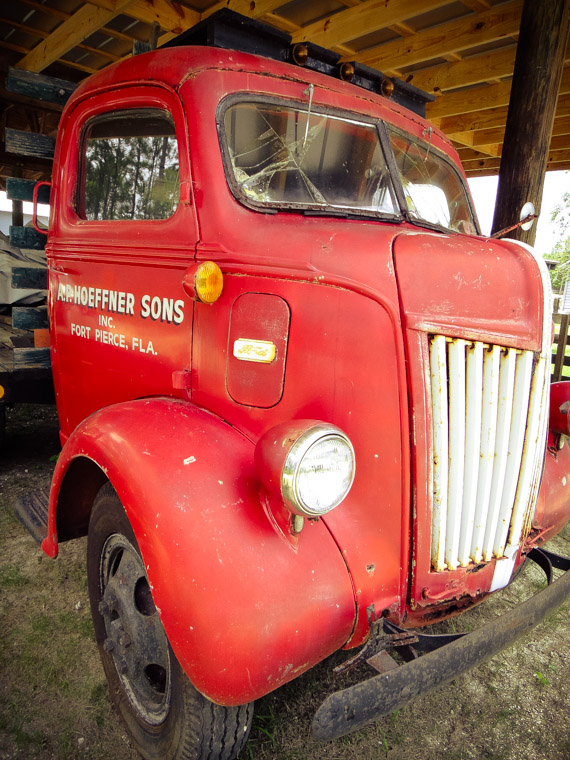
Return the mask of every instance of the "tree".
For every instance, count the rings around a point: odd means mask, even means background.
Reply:
[[[548,258],[555,261],[559,262],[557,266],[550,271],[551,280],[555,292],[562,292],[565,282],[570,279],[570,191],[563,194],[560,203],[556,206],[551,215],[551,220],[555,225],[559,231],[561,239],[555,246]]]

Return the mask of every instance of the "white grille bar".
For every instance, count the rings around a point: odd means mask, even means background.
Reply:
[[[433,433],[433,477],[434,489],[432,509],[431,552],[432,568],[441,571],[504,556],[507,546],[519,546],[522,532],[528,531],[537,492],[536,474],[545,432],[544,416],[541,412],[546,389],[546,361],[542,357],[536,361],[533,352],[438,336],[430,338],[430,366]]]

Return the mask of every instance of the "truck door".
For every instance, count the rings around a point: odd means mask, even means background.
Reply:
[[[152,395],[188,395],[189,389],[173,390],[173,374],[190,369],[192,304],[181,288],[184,271],[193,260],[198,233],[193,204],[184,113],[177,95],[165,86],[144,85],[100,92],[71,106],[63,125],[54,173],[54,212],[48,250],[54,378],[58,400],[63,438],[83,419],[98,408],[120,401]]]

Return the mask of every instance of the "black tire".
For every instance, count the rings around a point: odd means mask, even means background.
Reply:
[[[124,509],[111,484],[107,483],[100,490],[95,500],[89,524],[87,559],[88,586],[96,638],[112,698],[138,751],[147,760],[233,760],[242,749],[248,737],[253,713],[253,703],[237,707],[222,707],[209,701],[194,688],[180,666],[169,644],[154,604],[137,542]]]

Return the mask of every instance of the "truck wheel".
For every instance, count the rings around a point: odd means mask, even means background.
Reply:
[[[135,536],[123,507],[111,484],[107,483],[100,490],[95,500],[89,525],[87,559],[88,585],[96,638],[112,698],[138,751],[148,760],[227,760],[235,758],[246,742],[251,726],[253,703],[237,707],[225,707],[213,704],[194,688],[180,666],[170,646],[153,601],[145,570]]]

